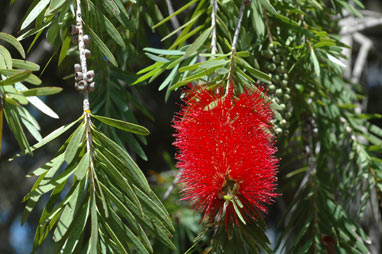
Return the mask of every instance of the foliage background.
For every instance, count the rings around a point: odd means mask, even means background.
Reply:
[[[33,184],[32,179],[26,179],[25,175],[32,169],[36,168],[52,157],[57,146],[65,141],[65,136],[57,140],[35,153],[34,157],[22,157],[9,164],[6,159],[18,152],[18,146],[6,126],[3,135],[3,141],[2,158],[0,162],[0,253],[27,253],[31,248],[33,233],[41,210],[33,213],[31,218],[24,227],[20,228],[20,216],[24,207],[21,200]],[[137,88],[140,95],[139,100],[148,110],[155,119],[151,120],[139,110],[134,110],[139,123],[145,126],[152,132],[147,138],[148,145],[142,147],[150,160],[145,161],[138,156],[134,158],[148,177],[150,182],[154,185],[158,195],[162,196],[175,177],[173,156],[175,151],[171,144],[173,140],[172,135],[171,121],[174,113],[178,108],[179,92],[171,95],[167,103],[164,102],[165,91],[158,92],[157,88],[167,76],[163,74],[149,86],[141,86]],[[51,106],[60,117],[59,121],[45,117],[35,110],[34,115],[42,126],[42,137],[58,128],[61,124],[70,122],[82,113],[82,96],[75,91],[72,79],[66,80],[62,78],[72,73],[72,64],[71,60],[65,60],[59,70],[55,57],[42,75],[43,85],[50,85],[59,86],[64,88],[62,93],[44,98],[47,104]],[[364,32],[375,44],[368,59],[367,71],[360,81],[369,93],[369,99],[367,105],[363,105],[368,112],[377,113],[382,113],[382,55],[378,50],[382,44],[382,26]],[[175,239],[180,254],[188,247],[194,234],[200,230],[197,218],[193,212],[187,209],[178,210],[176,205],[177,195],[172,195],[166,204],[175,221],[181,219],[182,223],[177,226],[179,227]],[[138,55],[128,60],[129,72],[136,72],[153,62],[144,56],[142,49],[148,46],[156,48],[165,48],[169,45],[162,44],[160,40],[163,35],[159,32],[154,32],[146,25],[142,25],[142,32],[145,36],[139,39],[140,43],[135,45]],[[16,35],[22,18],[30,1],[18,0],[10,8],[8,0],[0,0],[0,31]],[[49,59],[53,50],[45,40],[45,36],[41,36],[36,45],[27,55],[29,60],[38,63],[43,67]],[[269,234],[275,237],[280,234],[275,228],[280,219],[279,215],[286,211],[286,206],[280,201],[272,206],[270,211],[266,218],[270,227]],[[364,1],[366,9],[382,12],[382,7],[378,0]],[[167,16],[166,1],[154,1],[160,6],[163,13]],[[373,230],[370,226],[371,219],[366,218],[363,225],[366,231]],[[174,9],[178,9],[189,1],[174,1]],[[40,253],[49,253],[49,244],[46,244]],[[23,41],[25,49],[31,44],[31,39]],[[374,232],[377,238],[382,239],[381,232]],[[354,56],[359,52],[356,45],[353,50]],[[289,193],[285,193],[284,198],[288,198]],[[382,225],[380,220],[374,225]],[[182,16],[178,16],[182,24]],[[15,56],[17,52],[11,51]],[[375,123],[381,124],[379,120]]]

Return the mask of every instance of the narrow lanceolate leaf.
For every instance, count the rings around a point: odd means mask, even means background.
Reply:
[[[208,28],[202,33],[186,51],[184,55],[185,58],[190,56],[196,53],[199,48],[203,45],[209,36],[211,31],[211,28]]]
[[[26,79],[31,75],[31,71],[20,71],[14,74],[13,74],[4,80],[0,80],[0,86],[12,85],[13,84],[22,81]]]
[[[3,63],[2,65],[3,67],[0,68],[12,69],[13,67],[11,54],[9,52],[4,46],[0,45],[0,59],[2,58],[4,61],[5,66],[3,66]]]
[[[65,152],[65,161],[69,164],[70,164],[75,156],[80,145],[82,141],[85,131],[85,124],[81,124],[73,134],[69,142]]]
[[[313,63],[315,74],[316,72],[317,77],[320,77],[320,68],[319,63],[317,57],[313,48],[311,48],[311,59]]]
[[[29,89],[25,91],[22,91],[22,93],[23,95],[28,97],[29,96],[43,96],[55,94],[60,93],[63,89],[60,87],[43,87],[39,88],[35,88]]]
[[[60,117],[50,108],[50,107],[45,104],[42,100],[35,96],[30,96],[32,97],[27,97],[27,100],[35,107],[43,113],[50,117],[57,119]]]
[[[43,113],[53,118],[54,118],[58,119],[59,117],[56,113],[41,100],[38,97],[34,96],[30,96],[32,97],[27,97],[27,100],[35,107]],[[16,83],[15,88],[19,91],[27,91],[28,89],[27,87],[20,83]]]
[[[13,36],[6,33],[0,32],[0,40],[1,40],[5,41],[9,43],[17,49],[17,50],[24,59],[25,57],[25,52],[20,42],[14,37]]]
[[[14,68],[23,69],[33,71],[39,71],[40,67],[39,65],[32,62],[31,62],[24,60],[16,59],[12,59],[12,63]]]
[[[88,32],[89,30],[90,35],[94,42],[107,59],[115,66],[117,67],[118,66],[117,62],[115,58],[110,50],[102,40],[91,28],[87,26]]]
[[[25,79],[24,77],[25,82],[27,82],[34,85],[39,85],[43,82],[35,75],[30,73]],[[16,70],[0,69],[0,74],[1,74],[5,75],[9,77],[16,74],[20,73],[20,70]],[[31,71],[26,71],[29,72]]]
[[[50,1],[51,0],[40,0],[38,3],[31,11],[25,19],[21,26],[21,31],[34,21],[41,12],[46,8]]]
[[[70,234],[68,234],[68,237],[63,248],[62,254],[72,254],[79,241],[80,237],[83,232],[84,228],[85,228],[89,213],[90,200],[86,200],[88,201],[84,201],[84,204],[75,216],[75,219],[71,225],[70,229]]]
[[[184,55],[184,52],[179,50],[167,50],[163,49],[149,48],[144,48],[143,50],[148,52],[160,55],[178,56]]]
[[[134,182],[138,186],[147,193],[151,193],[152,192],[144,175],[137,165],[132,159],[128,153],[124,150],[117,144],[102,133],[95,130],[92,131],[94,135],[102,144],[106,148],[111,151],[112,154],[117,157],[117,159],[123,162],[125,166],[124,169]]]
[[[145,127],[135,124],[127,122],[120,120],[110,118],[96,115],[93,115],[91,116],[102,122],[108,125],[122,130],[141,135],[149,135],[150,133]]]
[[[79,121],[79,120],[83,118],[81,117],[75,121],[69,124],[63,126],[49,134],[45,137],[39,142],[32,146],[31,149],[32,152],[37,149],[41,147],[55,139],[64,133]],[[26,151],[22,151],[21,153],[10,159],[11,160],[12,160],[16,157],[18,157],[24,154],[25,154]]]
[[[200,0],[193,0],[176,11],[175,12],[164,19],[157,24],[152,27],[153,29],[159,26],[168,21],[173,17],[177,15],[187,9],[191,6],[196,2]]]
[[[16,106],[11,104],[6,101],[5,106],[3,109],[3,111],[9,126],[17,142],[21,149],[25,151],[25,152],[32,153],[32,151],[25,134],[18,116]]]
[[[69,229],[72,222],[75,218],[74,219],[74,214],[77,212],[80,207],[82,199],[80,198],[82,194],[83,190],[84,192],[85,181],[81,181],[75,188],[74,192],[71,195],[60,217],[60,219],[57,224],[56,228],[53,234],[53,238],[55,242],[57,242],[61,240],[68,230]]]
[[[94,191],[91,200],[91,226],[90,245],[90,254],[98,254],[98,221],[97,216],[98,218],[97,212],[95,196],[95,195]]]
[[[82,180],[85,176],[89,168],[90,164],[90,157],[88,151],[82,158],[78,164],[75,170],[75,176],[76,176],[78,180]]]

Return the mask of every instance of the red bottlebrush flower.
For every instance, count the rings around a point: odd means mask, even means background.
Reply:
[[[277,149],[273,147],[274,142],[270,128],[273,115],[268,102],[265,101],[259,91],[255,92],[245,91],[236,99],[230,92],[226,95],[213,92],[199,86],[189,90],[187,96],[184,100],[185,105],[175,118],[173,126],[176,130],[174,145],[178,148],[177,158],[180,162],[176,165],[183,170],[180,182],[184,184],[183,195],[183,200],[191,201],[195,209],[200,210],[203,214],[203,218],[208,217],[210,222],[219,221],[224,217],[225,226],[233,222],[238,223],[238,218],[247,221],[256,219],[260,211],[266,212],[266,205],[272,202],[273,197],[279,195],[274,192],[275,186],[278,159],[273,156]],[[232,199],[236,200],[234,205]]]

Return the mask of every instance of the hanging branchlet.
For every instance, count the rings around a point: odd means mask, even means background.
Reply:
[[[217,0],[211,0],[212,7],[211,20],[212,32],[211,37],[212,35],[211,44],[211,54],[212,54],[214,58],[215,53],[216,55],[217,49],[217,45],[216,28],[216,22],[217,4]]]
[[[246,1],[244,0],[242,0],[238,21],[236,26],[234,35],[233,39],[231,55],[230,60],[230,67],[228,77],[228,82],[226,92],[226,95],[230,89],[231,84],[233,80],[233,75],[235,67],[235,57],[237,49],[237,45],[241,27],[245,6]]]
[[[84,34],[83,25],[82,15],[80,2],[81,1],[77,0],[76,19],[76,24],[71,27],[72,38],[72,42],[76,44],[78,43],[80,62],[80,64],[74,64],[75,74],[75,87],[78,91],[82,91],[84,94],[84,111],[89,109],[89,105],[88,96],[89,92],[93,92],[95,87],[93,82],[94,78],[94,71],[88,71],[86,59],[90,58],[92,52],[86,47],[90,45],[90,39],[89,35]]]
[[[90,42],[90,38],[88,35],[84,34],[81,7],[81,0],[76,0],[77,5],[76,14],[76,25],[72,27],[72,34],[77,35],[78,41],[80,64],[74,64],[75,74],[75,86],[77,90],[83,92],[84,97],[83,102],[83,108],[85,117],[86,131],[86,141],[87,151],[90,156],[90,171],[93,190],[95,190],[94,173],[93,175],[94,169],[92,142],[91,123],[90,111],[89,92],[94,91],[94,71],[87,68],[87,63],[86,59],[90,58],[91,54],[90,50],[86,48]]]

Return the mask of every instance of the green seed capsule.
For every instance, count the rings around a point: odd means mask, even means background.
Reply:
[[[275,75],[272,77],[272,81],[275,83],[279,83],[280,81],[280,76],[279,75]]]
[[[272,72],[276,70],[276,64],[272,63],[271,63],[267,65],[267,69]]]
[[[288,88],[285,88],[285,92],[289,94],[290,94],[291,91],[290,88],[286,87]]]
[[[277,68],[278,74],[283,74],[287,72],[287,70],[285,66],[281,65]]]
[[[281,87],[283,88],[287,88],[288,84],[288,81],[286,80],[282,80],[281,83]]]
[[[281,59],[279,55],[276,55],[272,57],[272,61],[275,63],[280,63]]]
[[[287,126],[287,122],[284,118],[283,121],[282,119],[280,123],[281,127],[286,127]]]
[[[286,130],[283,132],[284,136],[288,136],[289,134],[289,130]]]
[[[290,100],[290,95],[288,94],[284,94],[284,101],[286,101],[286,102]]]
[[[281,134],[282,133],[282,129],[280,128],[278,128],[275,130],[276,134]]]
[[[278,45],[273,44],[275,43],[270,43],[268,48],[273,51],[277,46]]]
[[[282,89],[277,89],[275,95],[276,93],[276,96],[280,97],[283,93]]]
[[[285,104],[281,104],[279,105],[282,112],[283,111],[286,109],[286,105]]]
[[[266,50],[265,50],[263,55],[265,55],[263,56],[269,59],[273,59],[272,58],[274,55],[273,51],[269,49],[268,49]]]
[[[271,86],[270,84],[268,88],[269,92],[273,93],[275,90],[276,89],[275,85],[271,84]]]
[[[291,112],[287,112],[286,114],[285,112],[285,118],[287,119],[291,119],[289,118],[293,115],[292,114]]]
[[[286,73],[282,75],[282,79],[284,80],[288,80],[289,79],[289,75]]]

